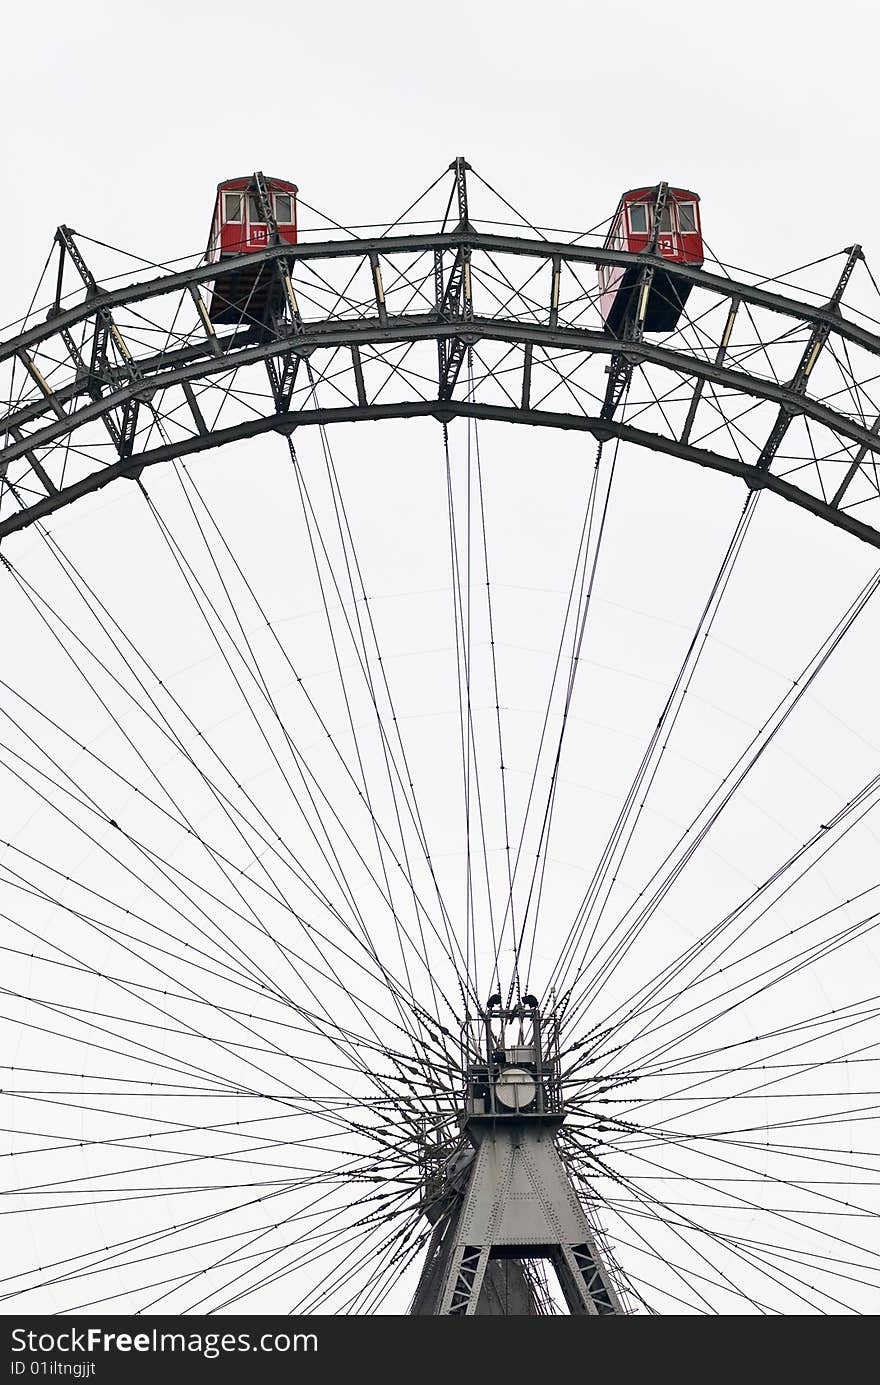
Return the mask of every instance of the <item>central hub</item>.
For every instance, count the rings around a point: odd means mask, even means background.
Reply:
[[[463,1039],[463,1065],[466,1077],[463,1127],[472,1130],[489,1122],[519,1120],[557,1125],[563,1120],[558,1049],[558,1026],[555,1014],[542,1018],[536,998],[527,994],[517,1005],[504,1008],[500,994],[491,996],[484,1013],[465,1027]]]

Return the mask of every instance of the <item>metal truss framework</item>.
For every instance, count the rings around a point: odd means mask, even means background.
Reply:
[[[800,297],[705,269],[676,269],[692,286],[687,315],[666,338],[646,338],[635,322],[619,340],[603,331],[594,271],[601,264],[638,265],[647,280],[665,261],[649,251],[638,255],[526,234],[488,231],[469,220],[465,162],[452,164],[460,218],[455,228],[368,237],[346,236],[267,248],[229,263],[231,272],[259,265],[278,281],[271,318],[215,332],[206,301],[216,269],[203,263],[102,289],[68,228],[57,231],[57,287],[47,316],[31,317],[0,345],[0,370],[4,375],[0,462],[0,540],[119,478],[136,478],[148,466],[272,432],[288,435],[307,425],[431,416],[445,423],[466,417],[586,432],[600,441],[617,439],[738,477],[750,488],[770,491],[880,548],[880,335],[862,312],[844,312],[842,297],[863,254],[853,246],[826,292]]]

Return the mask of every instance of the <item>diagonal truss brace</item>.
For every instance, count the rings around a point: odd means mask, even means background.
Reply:
[[[259,170],[254,172],[252,182],[254,190],[253,195],[257,203],[262,221],[266,224],[268,244],[272,247],[280,247],[281,240],[272,204],[271,194],[264,174]],[[274,269],[290,314],[292,324],[295,332],[302,332],[302,322],[290,274],[290,267],[285,257],[274,260]]]
[[[88,367],[69,330],[62,328],[61,336],[79,373],[85,375],[87,392],[92,400],[98,402],[103,396],[105,386],[113,386],[107,348],[112,339],[131,380],[141,379],[141,371],[119,330],[109,308],[101,307],[96,311],[90,362]],[[56,240],[59,245],[59,267],[55,309],[59,310],[64,258],[69,257],[87,290],[87,298],[97,298],[101,291],[76,242],[74,232],[63,224],[56,229]],[[132,458],[141,396],[134,395],[123,404],[121,428],[109,412],[101,416],[121,460]]]
[[[453,265],[448,277],[444,278],[443,251],[435,251],[435,298],[438,321],[467,321],[473,320],[473,305],[471,271],[471,247],[466,243],[457,248]],[[438,400],[449,400],[452,396],[468,344],[467,335],[463,334],[448,339],[444,337],[438,343]],[[455,172],[455,187],[459,217],[457,231],[466,232],[471,229],[468,217],[468,204],[466,174],[470,166],[463,157],[457,157],[449,167]]]
[[[805,395],[810,375],[832,330],[831,323],[822,322],[814,325],[795,374],[790,383],[790,389],[797,395]],[[759,471],[767,471],[775,458],[794,416],[791,406],[782,406],[755,465]],[[848,256],[834,292],[827,305],[827,311],[838,312],[843,293],[856,265],[864,256],[861,245],[855,245],[849,248]]]

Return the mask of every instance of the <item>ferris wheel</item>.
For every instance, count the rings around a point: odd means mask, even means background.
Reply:
[[[293,181],[253,173],[217,187],[207,251],[159,265],[60,226],[27,315],[3,332],[0,563],[6,636],[0,714],[5,1180],[2,1206],[16,1260],[0,1282],[5,1312],[591,1315],[875,1312],[880,1301],[880,881],[876,833],[880,748],[869,736],[876,698],[880,529],[880,291],[858,244],[771,279],[722,264],[708,246],[711,214],[694,191],[663,182],[633,189],[589,232],[534,225],[459,157],[397,219],[381,226],[344,226],[308,204]],[[834,575],[856,553],[844,596]]]

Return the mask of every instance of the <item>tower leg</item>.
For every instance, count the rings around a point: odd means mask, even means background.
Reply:
[[[536,1316],[538,1312],[535,1295],[518,1259],[489,1259],[484,1271],[474,1311],[476,1315]],[[456,1231],[460,1213],[460,1203],[455,1212],[435,1226],[427,1252],[420,1281],[410,1310],[412,1315],[438,1315],[444,1285],[449,1277],[449,1260],[456,1250]],[[471,1284],[471,1292],[465,1296],[469,1302],[475,1285]],[[462,1280],[463,1291],[467,1280],[466,1274]],[[463,1259],[459,1255],[459,1267]]]

